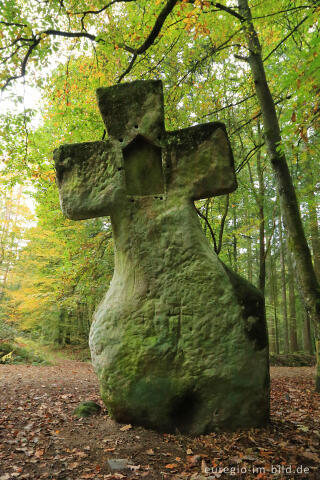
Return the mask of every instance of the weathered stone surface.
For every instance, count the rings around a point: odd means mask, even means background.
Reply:
[[[221,429],[232,430],[242,427],[262,426],[269,419],[269,382],[268,349],[263,297],[253,286],[226,267],[213,252],[203,233],[192,200],[229,192],[236,188],[232,154],[223,123],[211,123],[173,132],[164,132],[161,82],[135,82],[98,90],[99,105],[109,132],[109,141],[63,146],[55,152],[58,182],[62,207],[65,214],[75,219],[104,215],[111,215],[115,246],[115,271],[108,293],[96,311],[90,334],[90,345],[93,364],[100,381],[102,398],[115,420],[142,425],[164,431],[176,431],[198,434]]]

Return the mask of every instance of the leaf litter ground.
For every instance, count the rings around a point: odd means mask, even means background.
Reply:
[[[271,399],[271,422],[268,428],[206,435],[194,438],[183,435],[164,435],[138,427],[118,424],[109,418],[99,396],[98,383],[90,364],[67,360],[51,366],[0,365],[0,480],[26,479],[37,480],[74,480],[91,479],[95,480],[118,479],[186,480],[227,479],[288,479],[315,480],[320,479],[320,395],[313,391],[313,369],[307,367],[295,368],[275,367],[271,369],[272,380]],[[81,401],[95,401],[103,407],[100,415],[83,419],[73,417],[73,410]],[[128,459],[127,469],[110,473],[108,459]]]

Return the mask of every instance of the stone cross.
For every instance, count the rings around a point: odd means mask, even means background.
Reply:
[[[269,418],[269,389],[268,352],[263,296],[254,287],[228,269],[213,252],[202,230],[192,201],[232,192],[236,187],[233,158],[224,123],[214,122],[170,132],[165,131],[162,85],[161,81],[137,81],[97,90],[98,103],[109,136],[109,140],[61,146],[54,154],[62,209],[65,215],[74,220],[110,215],[115,243],[115,271],[109,290],[95,312],[89,340],[94,368],[99,378],[102,397],[111,415],[118,421],[129,422],[166,431],[177,430],[192,434],[250,426],[262,426]]]
[[[57,164],[57,176],[64,213],[72,219],[82,219],[113,214],[119,202],[133,202],[145,197],[155,200],[165,200],[169,197],[178,196],[196,200],[231,192],[237,188],[232,154],[224,124],[216,122],[209,123],[167,133],[164,126],[164,107],[161,81],[137,81],[129,84],[123,84],[97,90],[98,103],[109,137],[108,141],[94,142],[62,146],[56,154]],[[62,181],[65,172],[70,170],[71,164],[76,170],[72,171],[73,183]]]

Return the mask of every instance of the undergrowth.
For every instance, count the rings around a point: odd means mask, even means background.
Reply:
[[[13,341],[10,342],[6,341],[0,341],[0,364],[21,364],[44,365],[48,365],[51,363],[38,352],[34,352],[23,346]]]

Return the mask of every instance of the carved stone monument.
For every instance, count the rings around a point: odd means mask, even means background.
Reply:
[[[233,158],[224,124],[215,122],[171,132],[165,131],[162,85],[160,81],[138,81],[97,90],[98,104],[109,135],[108,140],[60,146],[54,153],[62,210],[66,216],[75,220],[110,215],[115,242],[115,271],[109,290],[95,313],[90,335],[92,361],[100,382],[102,398],[111,414],[116,420],[145,426],[168,432],[177,430],[190,434],[201,434],[221,429],[230,430],[264,425],[269,419],[269,380],[268,349],[263,297],[259,291],[224,265],[214,253],[201,228],[193,201],[230,192],[236,188]]]

